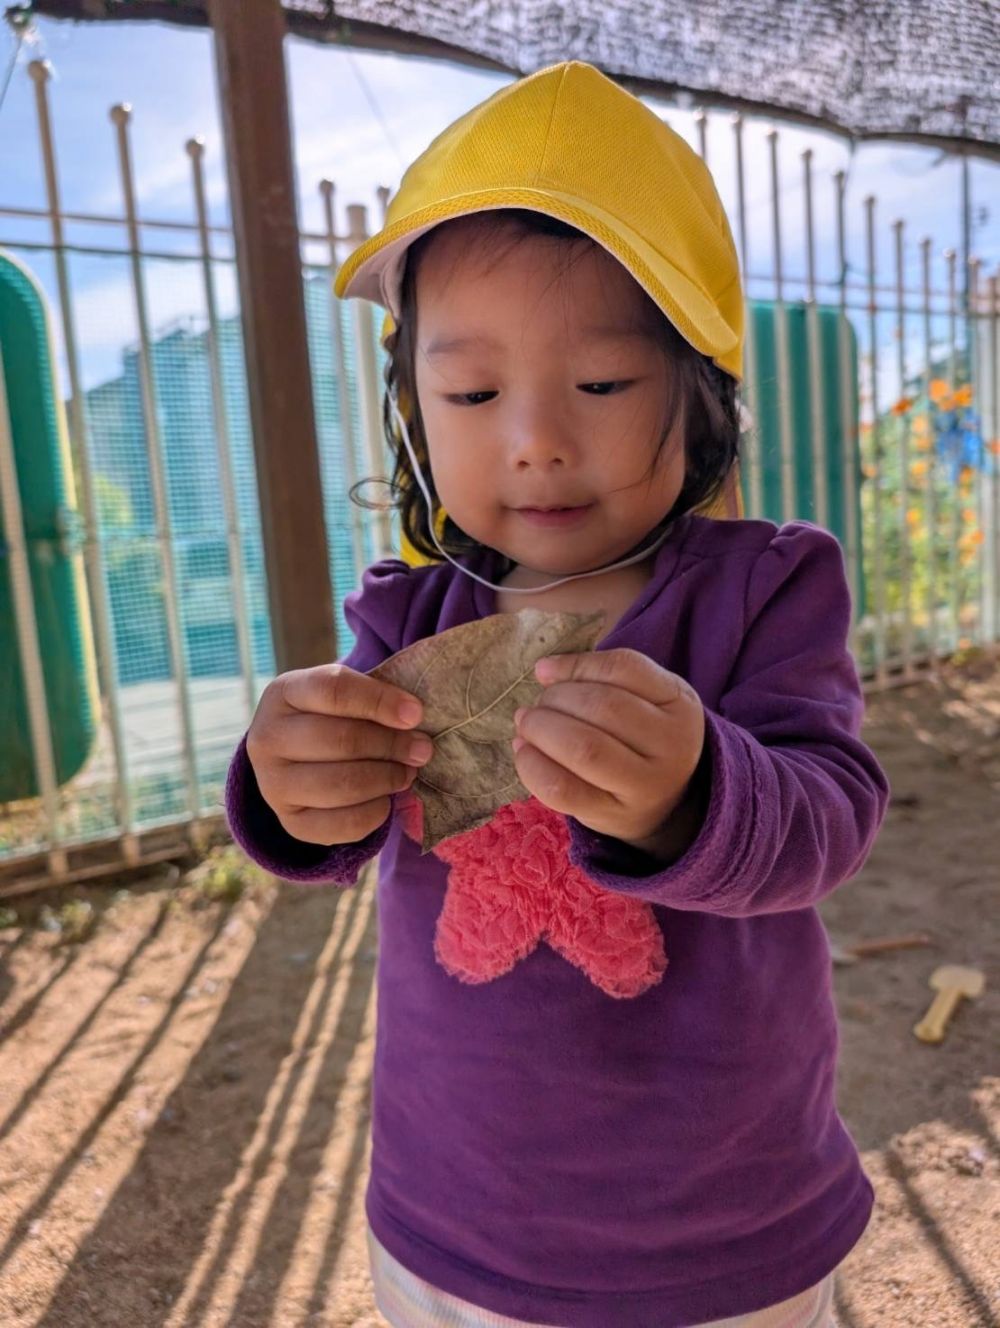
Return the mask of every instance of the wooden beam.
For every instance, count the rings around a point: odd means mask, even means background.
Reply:
[[[208,12],[213,28],[238,273],[247,377],[274,647],[278,672],[335,660],[337,649],[308,348],[284,52],[285,17],[279,0],[209,0]]]

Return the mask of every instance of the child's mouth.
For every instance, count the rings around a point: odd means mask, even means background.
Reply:
[[[534,525],[559,527],[573,524],[581,519],[590,511],[593,504],[572,507],[543,509],[537,508],[525,508],[515,509],[523,518]]]

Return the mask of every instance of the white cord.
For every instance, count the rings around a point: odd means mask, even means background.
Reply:
[[[523,588],[496,585],[461,565],[442,548],[434,528],[433,515],[433,503],[411,443],[406,422],[399,408],[395,393],[389,393],[391,408],[402,433],[402,437],[414,470],[415,477],[424,497],[427,511],[427,529],[434,543],[442,555],[460,571],[486,587],[497,590],[503,589],[507,593],[517,593],[532,594],[558,586],[574,580],[596,575],[644,560],[661,546],[671,532],[671,527],[663,531],[649,548],[621,561],[591,571],[574,574],[540,586]]]

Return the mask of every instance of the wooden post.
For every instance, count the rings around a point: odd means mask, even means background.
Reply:
[[[208,11],[213,30],[237,262],[248,388],[274,648],[278,672],[311,666],[336,659],[336,638],[307,337],[284,54],[285,20],[280,0],[209,0]]]

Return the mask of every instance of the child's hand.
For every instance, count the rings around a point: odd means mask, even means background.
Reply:
[[[536,677],[547,686],[535,706],[518,712],[515,763],[522,784],[552,810],[571,815],[591,829],[640,847],[660,834],[672,812],[682,803],[702,754],[705,731],[704,707],[691,685],[631,648],[548,657],[536,664]]]
[[[326,845],[357,842],[379,827],[390,813],[390,795],[409,787],[418,770],[434,753],[428,735],[408,731],[423,717],[421,701],[401,689],[336,663],[287,672],[274,679],[263,692],[247,736],[247,752],[262,795],[288,833],[302,841]],[[417,707],[412,715],[404,716],[399,708],[407,702]]]

